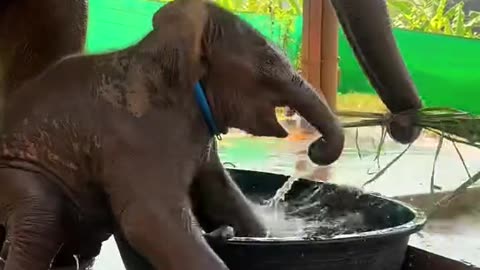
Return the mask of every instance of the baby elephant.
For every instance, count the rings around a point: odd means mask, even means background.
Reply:
[[[6,240],[0,255],[5,262],[4,270],[48,269],[58,252],[88,257],[97,252],[101,243],[113,232],[146,258],[155,269],[187,270],[228,269],[205,241],[199,227],[193,225],[191,210],[205,230],[210,231],[222,225],[231,225],[239,235],[258,235],[264,233],[264,228],[248,205],[246,199],[226,173],[218,157],[214,137],[226,133],[229,128],[239,128],[258,136],[286,137],[287,133],[276,120],[275,106],[289,106],[298,112],[323,134],[309,149],[318,164],[329,164],[338,158],[343,148],[344,137],[340,124],[323,99],[294,70],[286,58],[256,31],[237,17],[207,1],[191,0],[177,0],[162,7],[153,18],[153,30],[134,46],[109,54],[86,56],[76,55],[67,57],[54,64],[37,77],[26,82],[10,95],[2,123],[3,136],[0,148],[0,223],[6,225],[6,232],[0,234]]]

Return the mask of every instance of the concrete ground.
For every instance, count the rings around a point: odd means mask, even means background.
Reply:
[[[312,164],[306,155],[307,146],[318,136],[314,133],[307,134],[293,130],[290,137],[282,139],[252,137],[236,131],[224,137],[220,144],[220,155],[226,167],[233,166],[240,169],[264,171],[305,177],[310,179],[325,180],[340,184],[360,186],[379,170],[375,159],[381,131],[375,128],[359,129],[358,140],[354,130],[348,130],[346,149],[340,160],[330,167],[319,167]],[[424,230],[411,238],[411,244],[424,249],[480,266],[480,208],[480,204],[472,194],[480,189],[469,191],[471,203],[461,203],[462,199],[443,210],[444,214],[428,223]],[[368,191],[378,192],[385,195],[399,198],[425,209],[430,206],[429,194],[433,160],[437,145],[437,139],[422,136],[400,160],[375,182],[365,188]],[[446,142],[438,158],[435,181],[438,191],[448,192],[454,189],[468,178],[454,147]],[[105,245],[95,265],[94,270],[123,269],[114,241],[110,240]],[[476,173],[480,168],[480,150],[470,147],[460,146],[460,150],[471,172]],[[380,157],[381,168],[398,155],[406,147],[393,142],[388,137]]]

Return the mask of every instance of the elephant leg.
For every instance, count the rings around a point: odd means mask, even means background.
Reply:
[[[259,217],[255,214],[249,201],[228,174],[224,168],[218,156],[215,144],[210,154],[210,159],[197,174],[191,187],[190,194],[193,206],[193,211],[202,228],[209,232],[222,227],[228,230],[228,226],[233,227],[236,236],[255,237],[261,237],[266,235],[266,229]],[[228,231],[220,233],[228,235]]]
[[[92,270],[93,268],[93,263],[88,262],[88,263],[77,265],[68,266],[60,267],[55,267],[51,269],[53,270]]]
[[[121,231],[117,231],[114,235],[115,240],[125,267],[128,270],[151,270],[155,268],[149,263],[147,259],[134,250],[130,245]]]
[[[77,267],[78,264],[81,269],[89,269],[88,266],[94,263],[96,257],[100,254],[102,243],[103,241],[90,239],[88,236],[75,231],[69,231],[67,235],[73,235],[77,240],[72,243],[70,241],[70,245],[64,244],[59,252],[56,256],[52,264],[52,269],[58,270],[61,269],[77,269],[68,267]]]
[[[0,225],[0,270],[3,270],[5,265],[4,265],[6,261],[5,260],[4,258],[6,258],[7,254],[3,254],[4,251],[2,247],[4,246],[4,244],[6,236],[6,231],[4,226],[2,225]]]
[[[150,203],[146,200],[142,202],[138,201],[125,207],[121,213],[120,224],[122,235],[116,234],[116,240],[121,250],[127,269],[143,269],[137,266],[148,267],[147,259],[154,269],[182,270],[186,269],[193,270],[229,270],[221,260],[208,245],[201,233],[200,228],[191,226],[191,220],[185,216],[185,208],[178,208],[179,201]],[[128,244],[127,249],[121,247]],[[143,257],[144,255],[146,260],[142,263]]]
[[[156,270],[229,270],[224,263],[208,244],[198,226],[194,226],[191,211],[191,205],[188,194],[193,168],[186,170],[178,165],[175,159],[166,159],[161,163],[150,155],[145,155],[139,151],[139,155],[129,154],[136,151],[131,151],[126,155],[118,155],[113,168],[105,167],[106,175],[111,183],[104,189],[109,196],[109,200],[113,216],[118,227],[115,231],[116,239],[122,250],[122,245],[128,246],[143,256]],[[134,260],[141,260],[138,255]],[[126,258],[126,253],[121,251]]]
[[[235,236],[252,237],[261,237],[266,235],[266,229],[259,217],[254,212],[251,205],[248,200],[230,177],[226,171],[222,168],[221,170],[209,171],[205,171],[197,175],[195,179],[190,192],[193,205],[193,211],[203,229],[208,232],[213,231],[221,227],[230,226],[234,229]]]
[[[128,270],[151,270],[155,268],[151,265],[145,257],[140,254],[129,244],[124,235],[119,229],[114,234],[115,241],[119,250],[119,252],[125,267]],[[233,237],[233,228],[227,226],[223,226],[209,234],[210,237],[220,239],[227,239]],[[59,270],[58,268],[54,270]]]
[[[0,192],[0,223],[5,227],[5,234],[2,248],[0,252],[4,270],[28,270],[32,269],[45,270],[50,269],[51,263],[57,253],[61,247],[62,243],[63,232],[61,224],[61,217],[62,197],[54,187],[37,174],[25,171],[13,169],[0,169],[0,184],[2,188]]]

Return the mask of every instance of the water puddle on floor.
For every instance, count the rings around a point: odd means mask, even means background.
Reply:
[[[411,237],[410,244],[434,253],[473,265],[480,266],[480,211],[477,215],[460,216],[452,220],[434,220],[429,222],[423,231]]]

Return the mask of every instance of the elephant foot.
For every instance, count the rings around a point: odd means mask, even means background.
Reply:
[[[93,264],[94,266],[95,259],[90,259],[90,260],[82,262],[78,262],[78,264],[71,265],[69,266],[53,267],[52,270],[89,270],[93,269]],[[1,270],[1,266],[0,269]]]
[[[230,226],[225,225],[211,232],[206,234],[207,237],[212,239],[223,240],[227,240],[232,238],[235,237],[235,232],[234,228]]]

